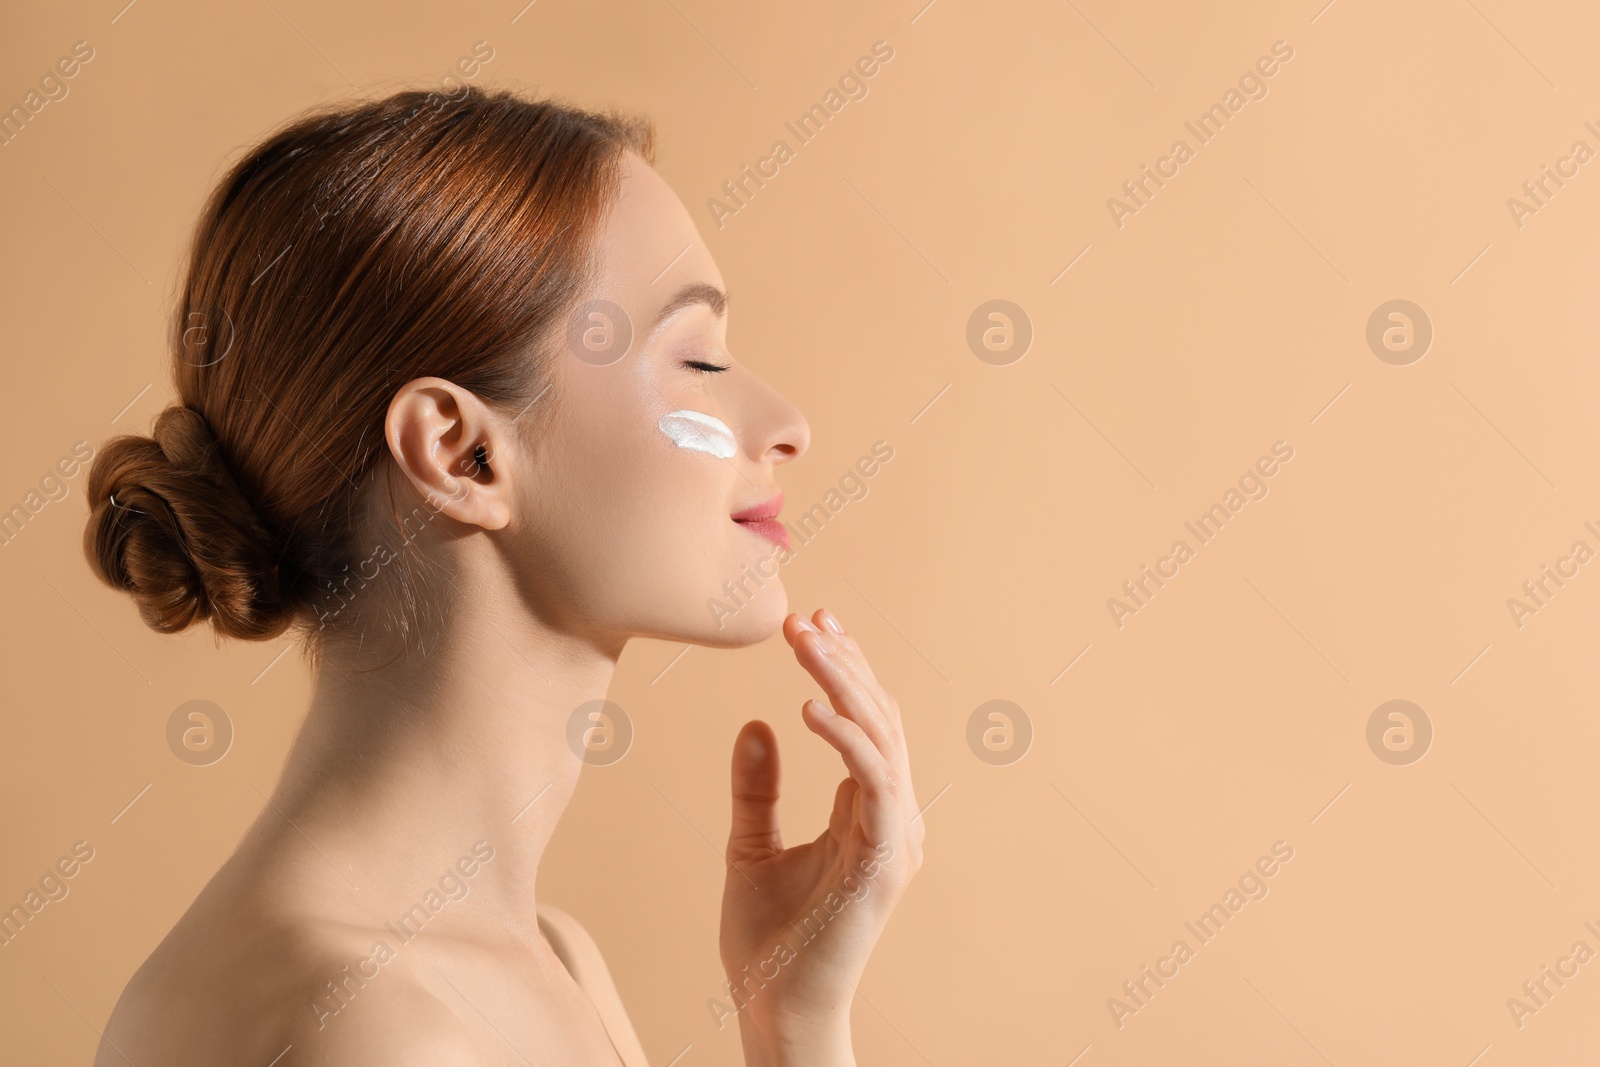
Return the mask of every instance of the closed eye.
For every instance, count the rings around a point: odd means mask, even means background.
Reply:
[[[701,372],[710,374],[723,372],[729,370],[731,366],[713,364],[708,362],[696,360],[688,360],[683,363],[684,366]]]

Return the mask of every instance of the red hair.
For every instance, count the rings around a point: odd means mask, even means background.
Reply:
[[[219,634],[250,639],[272,638],[297,621],[315,633],[319,599],[335,589],[360,552],[366,488],[387,452],[382,423],[397,388],[418,376],[443,377],[514,413],[539,394],[564,315],[592,279],[592,238],[619,185],[623,153],[630,149],[653,163],[653,128],[643,120],[466,87],[457,96],[411,91],[298,117],[235,164],[211,194],[199,221],[171,339],[177,401],[157,417],[151,436],[123,435],[102,446],[89,475],[85,555],[101,579],[132,594],[147,625],[171,633],[208,618]]]

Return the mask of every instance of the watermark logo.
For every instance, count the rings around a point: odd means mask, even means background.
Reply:
[[[1199,548],[1209,544],[1249,502],[1266,499],[1270,492],[1270,480],[1295,456],[1294,447],[1284,440],[1278,440],[1272,447],[1270,455],[1264,454],[1237,479],[1236,487],[1229,487],[1221,497],[1195,519],[1184,523],[1185,531],[1195,539],[1193,547],[1183,537],[1174,541],[1168,553],[1156,559],[1154,566],[1143,564],[1137,577],[1123,582],[1122,597],[1109,597],[1105,603],[1109,614],[1118,631],[1123,629],[1128,619],[1145,609],[1165,585],[1180,574],[1183,566],[1195,558]]]
[[[0,903],[0,947],[8,947],[48,904],[64,900],[70,893],[70,880],[80,873],[82,866],[94,859],[95,853],[93,846],[85,840],[79,840],[72,846],[70,854],[64,854],[40,876],[35,886],[30,886],[19,902],[15,902],[8,907]]]
[[[340,972],[322,983],[307,1001],[316,1018],[319,1030],[325,1028],[327,1021],[347,1008],[358,993],[382,973],[382,968],[394,960],[400,949],[424,932],[424,928],[448,906],[466,899],[470,891],[470,882],[496,855],[494,847],[484,839],[472,844],[470,853],[461,855],[426,891],[423,897],[395,920],[384,923],[383,930],[394,938],[394,944],[381,937],[374,941],[370,953],[342,966]]]
[[[723,598],[711,597],[707,600],[708,613],[719,631],[728,620],[754,601],[765,584],[779,575],[779,569],[796,559],[800,550],[817,537],[825,526],[836,519],[847,504],[865,499],[870,490],[869,482],[895,455],[893,445],[884,439],[873,443],[870,454],[863,455],[835,481],[836,488],[829,488],[822,498],[808,509],[796,512],[796,517],[785,523],[791,537],[791,547],[775,546],[770,554],[751,564],[741,565],[739,575],[724,581],[722,589]]]
[[[63,500],[70,492],[69,480],[86,467],[95,454],[95,450],[87,441],[79,440],[72,447],[71,454],[60,456],[52,469],[47,469],[37,482],[38,488],[29,490],[20,501],[7,508],[0,504],[0,548],[9,545],[34,518],[49,504]]]
[[[234,345],[235,331],[231,318],[225,310],[218,316],[209,316],[203,311],[189,311],[186,317],[185,327],[181,340],[181,357],[189,366],[206,367],[216,364],[228,355]]]
[[[1583,539],[1573,541],[1569,554],[1559,557],[1552,564],[1541,564],[1539,575],[1524,582],[1522,588],[1523,597],[1509,597],[1506,602],[1511,619],[1519,631],[1525,626],[1527,618],[1537,614],[1572,579],[1578,576],[1583,565],[1595,558],[1595,551]],[[1600,529],[1592,522],[1585,522],[1584,527],[1599,539]]]
[[[0,147],[8,146],[51,103],[60,103],[71,93],[67,81],[79,74],[82,67],[94,59],[97,53],[87,40],[79,40],[71,46],[70,54],[61,56],[52,67],[47,68],[38,80],[37,89],[30,88],[19,103],[12,104],[8,110],[0,110]]]
[[[1539,176],[1522,183],[1521,191],[1525,199],[1514,196],[1508,198],[1506,204],[1513,226],[1520,231],[1525,226],[1527,217],[1535,215],[1571,180],[1579,175],[1583,166],[1595,158],[1596,152],[1585,140],[1579,139],[1573,142],[1567,155],[1557,158],[1553,169],[1549,163],[1541,164]],[[1583,126],[1591,134],[1600,137],[1600,130],[1593,121],[1586,121]]]
[[[1010,765],[1020,761],[1031,747],[1034,732],[1030,718],[1023,708],[1010,701],[996,698],[979,705],[969,717],[966,730],[968,747],[981,761],[998,766]]]
[[[569,352],[582,361],[594,366],[608,366],[621,360],[631,347],[633,328],[630,318],[620,306],[608,300],[595,297],[576,306],[569,317],[567,331],[567,345]]]
[[[219,762],[229,751],[234,735],[234,729],[230,718],[220,706],[209,700],[196,699],[177,706],[169,717],[166,728],[167,743],[174,755],[184,762],[194,766],[208,766]]]
[[[723,999],[707,998],[706,1006],[720,1031],[730,1019],[735,1019],[766,986],[779,978],[785,965],[799,958],[800,952],[826,932],[834,920],[850,903],[865,900],[872,891],[876,877],[895,857],[894,847],[886,841],[873,847],[873,855],[859,860],[854,870],[844,875],[836,889],[831,889],[806,912],[788,921],[793,934],[775,942],[769,955],[745,965],[724,983]]]
[[[1419,361],[1429,350],[1433,337],[1433,326],[1428,315],[1420,306],[1409,300],[1395,299],[1379,305],[1372,313],[1367,323],[1366,336],[1368,347],[1381,360],[1394,366],[1405,366]]]
[[[1536,1015],[1572,979],[1578,976],[1583,965],[1595,958],[1596,952],[1584,939],[1573,941],[1569,954],[1558,958],[1554,965],[1542,964],[1537,977],[1522,983],[1521,995],[1507,998],[1506,1005],[1512,1021],[1518,1031],[1525,1027],[1527,1018]],[[1591,921],[1585,921],[1584,926],[1588,933],[1600,939],[1600,928]]]
[[[997,366],[1004,366],[1016,363],[1026,355],[1033,339],[1033,329],[1030,317],[1019,305],[1005,299],[994,299],[981,304],[972,312],[967,324],[966,335],[968,346],[977,358],[986,363]]]
[[[1224,893],[1193,921],[1185,921],[1183,925],[1186,936],[1175,939],[1166,954],[1156,959],[1153,965],[1142,964],[1138,975],[1122,984],[1121,996],[1108,997],[1106,1004],[1109,1014],[1117,1029],[1121,1030],[1129,1019],[1143,1010],[1160,990],[1179,975],[1184,965],[1196,958],[1199,949],[1212,941],[1251,903],[1264,900],[1270,893],[1269,881],[1296,856],[1293,845],[1281,839],[1271,845],[1270,853],[1261,854]]]
[[[606,699],[595,699],[579,705],[569,717],[566,734],[569,746],[575,755],[586,764],[603,766],[618,762],[626,755],[632,744],[634,732],[630,716],[618,705]]]
[[[836,87],[831,87],[795,119],[784,123],[787,137],[775,139],[766,154],[756,159],[754,166],[742,164],[736,177],[722,183],[720,195],[706,198],[706,207],[717,229],[721,230],[729,219],[748,207],[753,198],[781,173],[782,168],[798,157],[798,150],[816,139],[850,103],[864,100],[871,90],[868,81],[895,57],[894,47],[882,39],[873,43],[869,54],[861,56],[837,78]]]
[[[1366,730],[1368,747],[1383,762],[1397,766],[1409,765],[1422,759],[1432,744],[1433,734],[1431,719],[1421,707],[1409,700],[1395,699],[1379,705],[1369,717]]]
[[[1193,146],[1183,136],[1174,140],[1166,155],[1158,157],[1153,167],[1143,163],[1137,176],[1122,183],[1122,195],[1107,198],[1106,205],[1112,223],[1120,230],[1126,226],[1127,220],[1149,206],[1158,191],[1181,173],[1182,168],[1196,157],[1199,149],[1218,137],[1249,103],[1264,100],[1271,90],[1268,81],[1296,56],[1294,49],[1286,40],[1279,39],[1271,45],[1270,54],[1262,55],[1241,74],[1235,86],[1229,86],[1217,101],[1191,121],[1185,121],[1183,125],[1186,134],[1195,140]]]

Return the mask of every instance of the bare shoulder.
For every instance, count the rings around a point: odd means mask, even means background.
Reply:
[[[572,943],[596,948],[594,941],[580,921],[568,912],[540,899],[537,905],[537,915],[541,927],[558,935]]]
[[[370,988],[371,997],[334,1016],[316,1016],[312,1011],[290,1011],[281,1028],[285,1055],[278,1067],[334,1067],[478,1067],[481,1063],[474,1040],[458,1015],[434,994],[405,975],[396,975],[394,981]]]
[[[373,932],[326,924],[259,922],[247,928],[210,929],[186,916],[128,983],[106,1027],[94,1067],[121,1067],[128,1062],[178,1066],[224,1062],[296,1067],[315,1065],[359,1065],[474,1067],[479,1063],[471,1035],[457,1014],[403,967],[382,958],[385,942]]]
[[[648,1061],[598,944],[578,919],[569,913],[541,900],[537,907],[539,925],[559,958],[599,1015],[611,1042],[626,1064],[644,1064]]]
[[[541,900],[537,906],[539,925],[558,956],[578,983],[593,993],[596,987],[610,991],[611,980],[599,947],[587,930],[574,915]]]

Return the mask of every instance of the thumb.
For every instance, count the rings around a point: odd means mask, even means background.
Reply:
[[[852,828],[859,820],[856,810],[859,786],[855,779],[847,776],[841,780],[836,790],[836,794],[828,829],[823,832],[823,837],[831,837],[841,850],[850,842]]]
[[[779,795],[780,766],[776,737],[770,725],[760,720],[746,722],[735,740],[731,765],[732,815],[726,858],[735,864],[768,858],[783,848],[777,815],[777,803]]]

